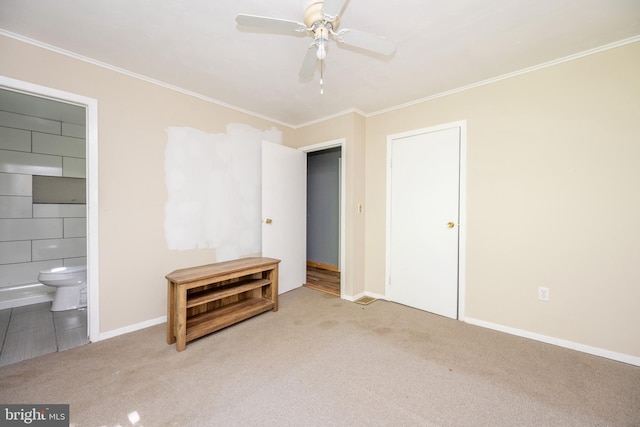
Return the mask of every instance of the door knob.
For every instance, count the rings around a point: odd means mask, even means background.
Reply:
[[[267,223],[265,224],[270,224],[272,223],[272,219],[268,218],[267,218],[265,222]]]
[[[450,228],[453,228],[455,226],[454,222],[448,222],[447,226]]]

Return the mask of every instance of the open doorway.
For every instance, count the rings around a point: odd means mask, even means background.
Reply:
[[[342,293],[341,285],[342,265],[342,218],[343,148],[341,143],[336,145],[327,146],[314,150],[307,151],[307,278],[305,286],[322,292],[340,297]]]
[[[97,100],[79,95],[0,76],[0,88],[6,96],[2,105],[13,105],[16,111],[5,113],[3,117],[11,120],[6,126],[11,134],[18,137],[22,133],[39,133],[38,153],[33,154],[33,134],[29,146],[6,147],[14,157],[19,156],[25,169],[20,173],[14,168],[4,171],[5,181],[26,183],[26,187],[10,187],[8,191],[17,191],[21,194],[10,195],[22,207],[11,212],[26,217],[14,218],[31,231],[35,229],[49,230],[48,225],[54,225],[53,233],[60,233],[53,223],[62,222],[63,236],[54,235],[43,237],[41,241],[59,243],[58,246],[46,245],[46,250],[35,251],[32,238],[30,244],[20,243],[21,247],[32,247],[23,258],[6,260],[5,265],[19,263],[22,268],[8,267],[21,278],[20,284],[33,285],[27,289],[38,290],[37,271],[47,263],[58,263],[64,265],[87,265],[86,307],[75,323],[62,319],[70,328],[65,345],[99,340],[98,285],[97,132]],[[73,176],[85,180],[85,204],[71,206],[63,203],[42,204],[38,209],[34,208],[35,199],[28,192],[34,190],[30,184],[34,175],[59,175],[55,173],[58,157],[66,159],[67,170],[59,176]],[[25,301],[14,301],[7,303],[24,311],[30,311],[29,305],[50,304],[51,295],[19,295]],[[36,123],[58,123],[59,132],[48,129],[31,129],[19,120],[33,116]],[[57,153],[53,148],[57,144],[63,151],[73,140],[81,143],[84,154],[79,156],[75,151]],[[34,227],[27,221],[40,221],[39,227]],[[70,316],[68,311],[56,313],[60,317]],[[32,165],[27,159],[31,157],[37,161]],[[46,160],[54,163],[45,165],[39,164]],[[28,171],[39,166],[38,173]],[[61,349],[59,342],[55,347]]]

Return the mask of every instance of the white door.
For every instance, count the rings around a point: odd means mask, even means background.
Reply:
[[[458,318],[458,239],[460,164],[460,127],[445,129],[391,139],[389,143],[390,167],[390,181],[388,198],[389,208],[389,267],[387,289],[390,300],[406,305],[452,318]]]
[[[262,147],[262,256],[280,259],[279,270],[279,293],[283,293],[303,285],[306,280],[306,153],[281,145],[264,141]]]

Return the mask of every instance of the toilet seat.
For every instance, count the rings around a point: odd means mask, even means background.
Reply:
[[[76,277],[81,276],[87,269],[86,265],[84,266],[58,267],[50,269],[40,271],[39,280],[48,281],[56,281],[72,279]]]

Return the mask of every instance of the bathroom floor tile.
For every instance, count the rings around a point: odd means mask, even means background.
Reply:
[[[3,309],[5,310],[0,310],[0,350],[3,342],[4,344],[4,338],[6,334],[8,327],[10,319],[11,313],[11,309]]]
[[[53,352],[65,350],[89,343],[87,331],[87,310],[72,310],[61,312],[50,312],[51,302],[45,302],[16,308],[0,310],[0,367]]]
[[[6,335],[2,353],[0,355],[0,367],[9,364],[36,357],[57,351],[57,347],[55,333],[52,322],[49,327],[45,327],[26,329],[11,333]]]
[[[61,331],[56,331],[56,339],[59,352],[90,343],[87,336],[87,331],[86,327],[80,327]]]
[[[69,310],[67,311],[53,312],[53,318],[56,331],[61,331],[79,328],[87,326],[87,319],[86,310]]]
[[[7,333],[10,334],[26,330],[47,328],[53,326],[53,316],[49,310],[37,310],[27,311],[14,309],[11,316]]]

